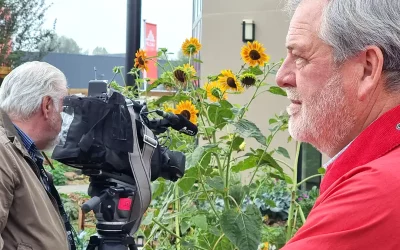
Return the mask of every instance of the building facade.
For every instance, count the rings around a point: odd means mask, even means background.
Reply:
[[[241,49],[244,44],[242,40],[243,34],[242,24],[244,20],[252,20],[255,25],[255,39],[264,45],[266,52],[270,57],[272,62],[278,62],[286,56],[285,40],[290,18],[286,13],[282,11],[284,1],[280,0],[250,0],[246,1],[234,0],[193,0],[193,36],[199,39],[202,45],[201,53],[198,56],[203,63],[196,66],[200,72],[201,79],[203,79],[200,84],[204,84],[208,75],[217,75],[222,69],[232,69],[235,73],[240,69],[243,64],[240,54]],[[284,111],[289,102],[285,97],[273,95],[266,92],[256,99],[251,106],[247,114],[247,118],[257,124],[262,132],[267,136],[269,132],[269,118]],[[293,165],[296,146],[295,142],[288,143],[288,132],[282,132],[276,136],[275,140],[272,144],[273,147],[283,147],[287,149],[291,157],[290,164]],[[235,103],[243,105],[249,101],[253,93],[252,89],[250,89],[239,95],[232,95],[228,98],[231,103]],[[321,166],[321,159],[316,157],[314,161],[315,166]],[[266,82],[270,84],[275,84],[274,76],[271,76]],[[257,142],[251,140],[248,146],[257,147]]]

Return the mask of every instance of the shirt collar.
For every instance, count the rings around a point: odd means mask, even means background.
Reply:
[[[41,158],[41,156],[33,140],[17,126],[14,123],[14,126],[16,129],[21,139],[24,146],[28,152],[30,156],[34,159],[39,158]]]

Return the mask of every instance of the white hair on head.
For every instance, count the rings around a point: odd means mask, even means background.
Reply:
[[[59,100],[66,94],[67,82],[65,75],[57,68],[45,62],[32,61],[22,64],[10,72],[5,78],[0,88],[0,108],[4,110],[11,118],[19,120],[28,120],[33,114],[39,110],[43,99],[45,96],[49,96],[54,102],[56,109],[58,109]]]

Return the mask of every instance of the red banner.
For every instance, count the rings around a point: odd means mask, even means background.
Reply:
[[[149,57],[153,57],[157,56],[157,25],[155,24],[147,23],[146,21],[145,26],[145,50],[148,58]],[[158,77],[157,66],[156,64],[157,58],[152,58],[148,65],[147,78],[151,78],[151,81],[147,83],[151,84]]]

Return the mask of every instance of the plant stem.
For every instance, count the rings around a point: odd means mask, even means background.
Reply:
[[[271,143],[273,138],[274,138],[276,134],[280,129],[283,125],[282,123],[280,126],[280,127],[273,132],[271,139],[268,144],[267,144],[265,149],[258,162],[256,168],[256,170],[254,171],[249,183],[252,183],[259,169],[260,165],[261,162],[264,156],[264,155],[268,149]]]
[[[291,202],[288,215],[288,219],[287,224],[288,226],[286,234],[286,242],[289,241],[292,236],[293,229],[292,224],[293,215],[295,207],[295,203],[297,188],[297,167],[299,158],[300,150],[301,143],[299,141],[297,144],[296,156],[294,165],[293,170],[293,177],[292,181],[293,183],[291,193]]]
[[[206,195],[206,197],[208,201],[209,202],[211,207],[218,219],[219,219],[219,215],[216,210],[214,206],[214,204],[210,198],[207,191],[206,190],[204,185],[204,181],[201,174],[200,169],[199,172],[199,177],[200,181],[199,179],[200,184]]]
[[[180,205],[180,199],[176,199],[175,202],[175,210],[177,213],[176,212],[175,223],[175,229],[176,235],[180,237],[180,223],[179,219]],[[177,185],[175,185],[175,197],[179,197],[179,186]],[[181,246],[180,239],[177,239],[176,246],[177,250],[178,250],[182,249],[180,248]]]
[[[310,176],[304,179],[296,185],[298,186],[296,187],[300,187],[301,185],[302,184],[311,179],[316,177],[323,176],[322,174],[316,174],[311,176]]]
[[[303,225],[304,224],[306,220],[304,214],[304,213],[300,205],[300,203],[299,205],[296,201],[295,203],[299,211],[300,217],[302,221]]]
[[[275,159],[276,161],[281,163],[285,165],[287,167],[292,171],[293,171],[293,168],[285,162],[281,160],[277,159]]]
[[[218,239],[214,245],[213,249],[211,250],[215,250],[219,242],[222,240],[225,235],[224,232]]]
[[[182,238],[173,232],[169,229],[167,228],[158,221],[153,218],[152,221],[164,230],[166,231],[177,238],[177,239],[181,240]]]

